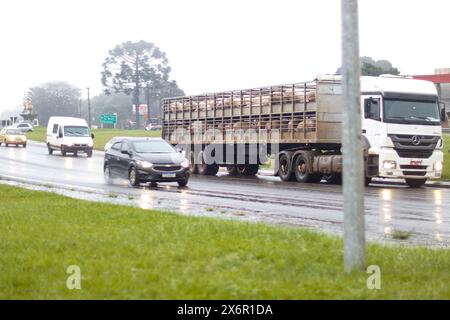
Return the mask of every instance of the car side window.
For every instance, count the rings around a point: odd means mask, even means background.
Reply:
[[[117,142],[113,144],[111,148],[112,149],[118,151],[121,149],[122,143],[123,142]]]
[[[121,151],[130,151],[130,148],[127,142],[123,142],[121,147]]]
[[[58,124],[54,124],[52,132],[54,133],[52,134],[56,134],[58,131]]]

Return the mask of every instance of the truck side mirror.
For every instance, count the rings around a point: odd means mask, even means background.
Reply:
[[[371,114],[371,108],[372,102],[372,98],[369,98],[364,100],[364,118],[370,118]]]
[[[63,133],[60,131],[58,135],[58,138],[63,138]]]
[[[94,139],[95,137],[95,136],[92,132],[91,134],[91,138]]]
[[[440,114],[441,122],[445,122],[447,119],[446,111],[446,107],[445,103],[441,102],[439,102],[440,110]]]

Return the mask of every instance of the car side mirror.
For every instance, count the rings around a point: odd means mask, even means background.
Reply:
[[[95,136],[92,132],[91,134],[91,138],[94,139],[95,137]]]
[[[128,150],[121,150],[121,153],[124,154],[131,155],[131,152]]]

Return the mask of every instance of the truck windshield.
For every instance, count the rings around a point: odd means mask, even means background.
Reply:
[[[82,137],[86,137],[90,136],[89,133],[89,129],[88,127],[80,126],[65,126],[64,129],[64,136],[71,136]]]
[[[407,100],[389,99],[385,99],[383,108],[384,112],[384,122],[389,123],[407,124],[430,125],[440,125],[440,117],[438,104],[433,101],[421,101]]]

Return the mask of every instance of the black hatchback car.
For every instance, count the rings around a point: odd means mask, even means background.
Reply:
[[[104,170],[105,182],[110,183],[115,177],[128,179],[132,186],[137,186],[141,183],[173,182],[177,182],[179,186],[186,186],[189,179],[189,162],[167,142],[160,138],[114,138],[109,147],[105,152],[104,163]]]

